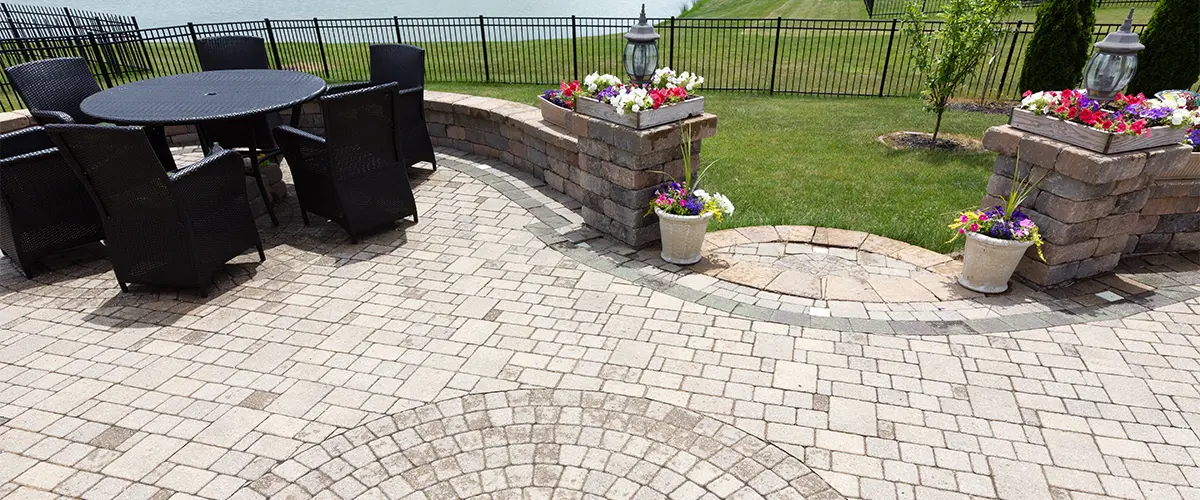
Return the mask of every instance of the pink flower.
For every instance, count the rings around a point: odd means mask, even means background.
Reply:
[[[962,223],[967,223],[969,220],[969,218],[966,214],[962,215],[960,220],[961,220]]]
[[[979,225],[977,224],[971,224],[970,228],[968,229],[973,232],[977,232],[979,228]]]

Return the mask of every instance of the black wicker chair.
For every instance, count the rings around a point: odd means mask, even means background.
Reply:
[[[227,261],[250,248],[257,248],[261,262],[265,257],[247,198],[240,156],[230,151],[223,151],[172,172],[165,171],[140,128],[65,124],[46,126],[52,139],[84,185],[99,212],[104,227],[109,258],[122,290],[128,291],[127,283],[197,289],[206,297],[214,275]]]
[[[354,244],[363,232],[408,216],[417,222],[417,211],[406,167],[395,158],[394,106],[396,83],[382,85],[322,97],[319,101],[327,137],[322,138],[289,126],[275,128],[276,140],[281,146],[290,169],[305,224],[309,223],[307,211],[332,220],[347,230]]]
[[[422,161],[428,161],[436,171],[436,158],[424,115],[424,108],[425,50],[419,47],[402,44],[378,44],[370,46],[370,82],[346,84],[331,86],[331,93],[343,92],[391,82],[399,84],[395,101],[398,145],[400,149],[398,154],[408,167]]]
[[[0,204],[0,247],[28,279],[33,277],[32,264],[49,255],[73,247],[102,240],[104,234],[100,218],[82,183],[66,162],[42,127],[34,127],[0,135]]]
[[[38,60],[15,65],[4,69],[7,77],[35,120],[40,124],[61,123],[74,123],[95,124],[96,120],[83,113],[80,109],[80,105],[85,98],[101,91],[86,61],[77,57],[65,57]]]
[[[264,115],[250,118],[209,122],[198,124],[197,129],[204,154],[211,154],[211,144],[218,144],[225,149],[234,149],[250,160],[245,174],[254,177],[273,224],[279,224],[264,180],[259,169],[261,162],[280,155],[279,149],[273,138],[272,129],[282,123],[279,113],[269,113]],[[195,44],[202,71],[212,71],[242,69],[271,69],[264,41],[260,38],[248,36],[222,36],[199,39]]]

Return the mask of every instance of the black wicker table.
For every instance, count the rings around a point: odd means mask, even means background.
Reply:
[[[161,128],[167,125],[194,124],[209,121],[245,118],[297,106],[322,94],[327,84],[319,77],[294,71],[272,70],[223,70],[174,75],[133,82],[108,89],[86,98],[80,105],[83,112],[100,120],[118,124],[150,126],[158,130],[156,135],[162,135]],[[175,164],[172,160],[163,164],[172,170]],[[293,124],[297,122],[300,113],[292,113]],[[165,135],[161,141],[165,146]]]
[[[291,115],[291,125],[298,126],[300,114],[298,106],[322,94],[327,85],[320,77],[293,71],[252,69],[212,71],[168,76],[134,82],[104,90],[85,99],[80,106],[83,112],[100,120],[118,124],[147,126],[149,136],[161,163],[167,170],[174,170],[176,166],[165,135],[163,126],[190,124],[246,118],[295,107]],[[263,193],[268,212],[274,225],[278,222],[265,191],[261,175],[257,169],[250,169]],[[253,127],[249,127],[251,136],[249,158],[257,158],[257,143],[266,139],[253,137]]]

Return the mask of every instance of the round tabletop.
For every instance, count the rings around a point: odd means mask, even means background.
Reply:
[[[207,121],[247,117],[292,107],[317,97],[326,90],[326,83],[319,77],[294,71],[260,70],[210,71],[169,76],[133,82],[108,89],[88,97],[80,104],[83,112],[100,120],[119,124],[164,125],[187,124]]]

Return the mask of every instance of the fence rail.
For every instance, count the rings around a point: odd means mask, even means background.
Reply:
[[[543,17],[533,18],[475,16],[436,18],[301,19],[195,24],[112,33],[63,36],[26,40],[22,47],[0,39],[0,67],[47,57],[76,56],[88,59],[99,81],[106,87],[155,76],[199,71],[194,42],[203,37],[237,34],[264,38],[274,68],[311,72],[332,82],[367,80],[370,43],[410,43],[427,49],[427,82],[485,82],[552,85],[563,79],[577,79],[593,71],[621,74],[622,35],[634,18]],[[912,43],[898,20],[740,19],[693,19],[669,18],[653,20],[660,35],[660,63],[706,76],[706,90],[854,96],[913,96],[921,91],[921,79],[908,56]],[[1032,29],[1030,22],[1003,23],[1003,32],[974,76],[962,86],[959,95],[983,100],[1015,98],[1022,90],[1017,83]],[[22,107],[6,78],[0,75],[0,111]],[[1119,27],[1108,24],[1095,26],[1096,40]],[[926,30],[940,30],[941,22],[928,22]]]
[[[902,16],[906,13],[910,0],[863,0],[869,18],[886,18]],[[1161,0],[1098,0],[1098,7],[1115,6],[1123,6],[1155,4]],[[947,0],[919,0],[922,12],[929,13],[936,13],[941,11]],[[1045,0],[1020,0],[1022,7],[1032,7],[1040,5]]]

